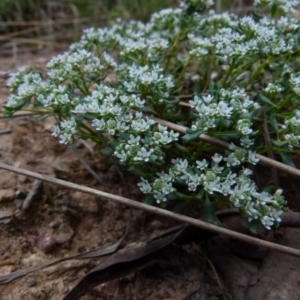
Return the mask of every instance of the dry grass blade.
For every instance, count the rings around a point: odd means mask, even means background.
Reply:
[[[13,27],[18,26],[22,27],[33,26],[49,26],[49,24],[57,25],[58,24],[71,24],[76,21],[76,22],[81,23],[87,22],[88,23],[92,21],[93,20],[93,16],[92,18],[77,18],[68,19],[70,18],[58,20],[52,20],[50,19],[46,21],[8,21],[4,22],[2,21],[0,22],[0,26],[8,26]],[[104,15],[103,17],[100,16],[94,19],[99,20],[105,20],[107,19]]]
[[[44,181],[67,188],[100,197],[102,199],[125,205],[134,208],[144,210],[148,212],[179,221],[190,225],[199,228],[219,234],[251,244],[255,245],[259,247],[264,247],[268,249],[300,257],[300,250],[266,241],[246,235],[199,220],[186,216],[182,215],[156,207],[152,206],[119,196],[118,196],[94,189],[69,182],[46,176],[30,171],[18,168],[2,163],[0,163],[0,169],[2,169]]]
[[[300,170],[289,166],[259,154],[256,154],[256,157],[261,161],[259,162],[263,164],[277,169],[288,173],[295,176],[300,177]],[[223,148],[227,149],[229,148],[229,144],[216,138],[203,134],[201,134],[198,138],[203,141],[214,145]],[[182,126],[173,123],[157,118],[152,118],[158,123],[167,126],[167,127],[183,134],[187,133],[186,132],[186,128]]]
[[[21,112],[17,112],[15,113],[11,116],[9,116],[9,118],[25,117],[35,116],[37,115],[41,115],[41,113],[37,112],[32,112],[34,113],[30,112],[26,113],[19,111]],[[4,115],[2,114],[0,114],[0,119],[7,119],[8,117]]]
[[[8,274],[0,276],[0,285],[3,285],[13,281],[19,278],[27,275],[31,273],[39,270],[46,267],[65,261],[73,259],[82,259],[97,258],[111,254],[115,252],[119,247],[128,233],[129,226],[127,226],[124,235],[114,244],[105,248],[95,249],[78,254],[60,258],[47,261],[39,265],[28,268],[30,269],[20,270]]]

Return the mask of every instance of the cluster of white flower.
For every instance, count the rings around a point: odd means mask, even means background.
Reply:
[[[293,91],[299,96],[300,96],[300,76],[295,74],[292,74],[292,75],[289,81],[291,85]]]
[[[298,48],[298,43],[291,31],[298,30],[300,25],[296,19],[283,16],[278,20],[276,20],[266,17],[256,20],[249,16],[237,19],[232,16],[221,14],[222,15],[213,14],[212,16],[208,16],[200,21],[198,27],[190,36],[190,43],[191,47],[190,54],[203,59],[210,49],[215,52],[221,57],[228,59],[235,57],[242,57],[246,55],[260,55],[263,53],[266,55],[276,55],[288,53],[296,53]],[[208,31],[207,35],[203,36],[203,30]],[[222,23],[216,22],[217,16]],[[209,23],[211,27],[216,29],[214,30],[210,29],[208,25]]]
[[[151,67],[147,66],[147,65],[143,67],[135,65],[126,66],[122,65],[119,69],[120,74],[124,79],[122,83],[127,93],[134,93],[138,91],[151,97],[150,101],[154,104],[159,103],[163,103],[165,99],[169,97],[171,92],[174,87],[174,82],[172,76],[166,76],[162,74],[162,69],[159,65],[155,65]]]
[[[201,161],[196,161],[196,165],[190,165],[186,159],[176,159],[172,160],[172,165],[168,173],[156,173],[157,177],[152,182],[142,177],[142,181],[138,184],[141,190],[145,193],[152,193],[159,204],[162,201],[167,201],[169,194],[176,192],[175,184],[180,180],[184,182],[190,192],[195,192],[202,189],[209,194],[217,193],[224,196],[228,196],[233,206],[239,208],[248,217],[249,221],[256,219],[260,219],[265,226],[270,229],[274,222],[280,221],[279,216],[282,212],[275,209],[281,207],[285,199],[281,196],[282,190],[277,190],[273,196],[265,192],[259,193],[255,184],[248,176],[252,174],[252,171],[246,168],[241,170],[238,174],[231,172],[233,171],[223,172],[225,167],[221,165],[223,160],[228,164],[233,154],[238,165],[242,163],[245,158],[235,154],[228,152],[225,157],[217,153],[215,153],[210,164],[204,159]],[[245,154],[242,148],[240,154]],[[256,164],[257,160],[250,162]]]
[[[271,9],[275,6],[273,5],[277,5],[278,9],[287,14],[295,12],[297,8],[298,5],[299,7],[299,1],[297,0],[255,0],[254,3],[254,5],[258,7],[261,6],[267,6]]]
[[[151,118],[146,121],[142,118],[142,113],[136,113],[136,119],[132,121],[131,126],[134,132],[141,134],[142,132],[145,136],[145,138],[140,138],[142,137],[130,134],[128,140],[120,142],[115,151],[114,155],[118,157],[122,163],[133,164],[138,164],[144,162],[149,162],[149,161],[157,163],[163,161],[164,157],[163,147],[173,142],[178,140],[179,134],[180,133],[176,133],[172,130],[168,131],[166,127],[159,124],[158,127],[158,131],[151,131],[150,128],[155,123]]]
[[[276,94],[281,92],[283,91],[283,87],[278,84],[270,82],[269,82],[267,86],[265,87],[264,91],[268,93]]]
[[[185,0],[180,2],[180,7],[184,9],[185,10],[189,10],[187,9],[192,8],[197,9],[197,7],[203,7],[207,8],[213,5],[214,3],[214,1],[212,0]]]
[[[252,124],[251,118],[251,114],[255,113],[260,108],[259,104],[250,99],[243,89],[239,89],[231,90],[221,89],[218,98],[209,95],[200,97],[195,95],[194,100],[188,101],[199,115],[198,117],[191,127],[192,131],[201,131],[206,134],[209,130],[209,129],[216,128],[221,120],[231,120],[228,124],[230,126],[234,126],[234,121],[236,130],[241,134],[241,145],[247,147],[247,148],[253,144],[250,138],[253,132],[251,128]],[[224,122],[222,122],[222,126],[224,126]]]
[[[77,124],[73,116],[71,119],[60,122],[59,125],[55,125],[53,128],[53,132],[52,135],[56,137],[59,136],[60,138],[60,143],[64,143],[65,144],[69,143],[77,132]]]
[[[63,82],[68,79],[77,80],[86,74],[96,74],[101,72],[106,69],[106,66],[101,64],[99,58],[88,51],[84,49],[73,52],[66,52],[53,58],[47,65],[48,71],[48,77],[52,80],[56,82]]]
[[[294,115],[288,118],[284,121],[284,125],[282,126],[282,130],[284,134],[284,139],[288,144],[289,149],[299,148],[300,142],[300,110],[295,110]]]
[[[31,97],[41,90],[45,85],[41,75],[36,73],[32,73],[28,69],[23,68],[12,74],[7,83],[11,91],[16,93],[18,95],[10,95],[6,106],[14,107],[18,107],[20,103],[27,99],[31,100]]]

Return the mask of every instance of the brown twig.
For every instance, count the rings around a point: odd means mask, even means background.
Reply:
[[[97,18],[76,18],[78,19],[71,18],[70,20],[70,18],[58,20],[54,20],[50,19],[45,21],[19,21],[2,21],[0,22],[0,26],[8,27],[9,26],[14,27],[19,26],[23,27],[22,26],[28,27],[26,26],[48,26],[52,24],[54,25],[61,24],[72,24],[75,22],[74,21],[82,23],[85,22],[89,23],[90,21],[94,19],[97,20],[102,19],[100,20],[104,20],[108,19],[105,17],[101,17],[97,16]]]
[[[126,198],[90,188],[44,175],[15,167],[0,162],[0,169],[2,169],[16,173],[48,182],[57,185],[75,190],[81,192],[100,197],[105,200],[126,205],[137,209],[141,209],[145,211],[182,222],[190,225],[199,228],[219,234],[251,244],[255,245],[259,247],[264,247],[268,249],[300,257],[300,250],[266,241],[230,230],[225,228],[196,219],[159,208],[142,203]]]
[[[212,270],[215,277],[220,290],[221,290],[222,293],[224,298],[226,299],[224,300],[227,300],[226,293],[225,295],[224,289],[219,276],[213,264],[209,258],[207,257],[205,257],[209,264]]]
[[[31,112],[25,113],[21,111],[19,112],[17,112],[10,116],[9,117],[10,118],[23,117],[33,116],[38,115],[45,114],[45,112]],[[7,119],[8,117],[4,115],[5,114],[0,114],[0,119],[4,119],[5,118]]]
[[[22,209],[25,210],[27,210],[31,205],[31,204],[36,196],[38,192],[42,186],[42,181],[40,180],[35,180],[29,193],[25,199],[22,205]]]
[[[0,130],[0,135],[3,134],[11,133],[12,130],[9,128],[5,128],[7,129]]]

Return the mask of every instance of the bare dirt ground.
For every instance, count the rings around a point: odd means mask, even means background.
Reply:
[[[8,274],[20,274],[20,270],[27,270],[55,259],[65,258],[97,249],[105,249],[119,241],[124,235],[127,227],[129,231],[114,254],[125,249],[129,245],[158,235],[163,231],[179,224],[173,221],[105,201],[99,198],[45,183],[41,185],[32,202],[24,204],[27,196],[35,183],[33,179],[5,171],[0,169],[0,300],[39,299],[63,299],[82,278],[113,254],[102,257],[80,259],[76,258],[60,261],[14,279]],[[117,278],[96,286],[80,299],[118,299],[131,300],[153,299],[174,300],[235,299],[240,300],[265,299],[300,299],[300,259],[295,257],[268,251],[219,236],[206,236],[193,233],[192,239],[186,243],[166,248],[153,259],[145,262],[128,275],[122,273],[128,271],[137,262],[126,254],[127,265],[112,264],[109,272]],[[59,143],[50,133],[54,120],[49,119],[42,121],[32,117],[0,118],[0,161],[15,166],[94,188],[104,190],[103,186],[90,174],[69,149]],[[140,201],[144,199],[136,184],[136,180],[128,174],[120,175],[117,168],[99,155],[91,143],[84,141],[77,143],[76,150],[85,161],[102,179],[112,193]],[[6,56],[0,59],[0,71],[5,72],[26,65],[31,65],[43,69],[53,53],[20,56],[16,62]],[[260,234],[266,239],[300,249],[300,236],[299,229],[286,228]],[[298,181],[281,174],[280,179],[281,185],[286,189],[286,193],[293,201],[292,205],[295,210],[300,209],[299,200]],[[8,93],[4,78],[0,83],[0,100],[1,106],[5,103]],[[228,226],[242,228],[244,223],[239,217],[233,216],[227,220]],[[267,177],[272,173],[268,170],[262,170]],[[200,218],[200,214],[195,210],[193,217]],[[10,278],[7,282],[2,278]]]

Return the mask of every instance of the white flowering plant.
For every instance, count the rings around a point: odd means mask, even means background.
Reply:
[[[175,208],[194,201],[204,206],[204,217],[209,222],[215,218],[209,213],[213,207],[223,205],[238,208],[241,214],[256,224],[260,222],[269,229],[280,224],[280,214],[287,209],[287,203],[282,194],[282,189],[269,187],[261,192],[252,177],[254,167],[258,162],[257,155],[271,152],[285,163],[292,164],[291,154],[298,153],[300,136],[300,23],[295,14],[298,2],[294,0],[256,0],[252,16],[239,17],[226,12],[218,14],[208,8],[214,3],[208,0],[185,0],[176,8],[169,8],[153,14],[148,24],[137,21],[124,22],[119,20],[109,28],[91,28],[85,30],[80,41],[71,45],[68,51],[55,57],[48,63],[46,77],[29,69],[18,70],[7,82],[12,93],[4,109],[8,116],[21,109],[38,109],[48,116],[55,116],[57,123],[53,130],[53,135],[60,138],[60,142],[72,146],[77,138],[91,139],[101,146],[101,154],[115,157],[128,170],[140,177],[139,189],[148,195],[146,202]],[[226,150],[197,138],[202,134],[230,143],[230,147]],[[182,135],[173,128],[164,124],[161,120],[186,128],[186,134]]]

